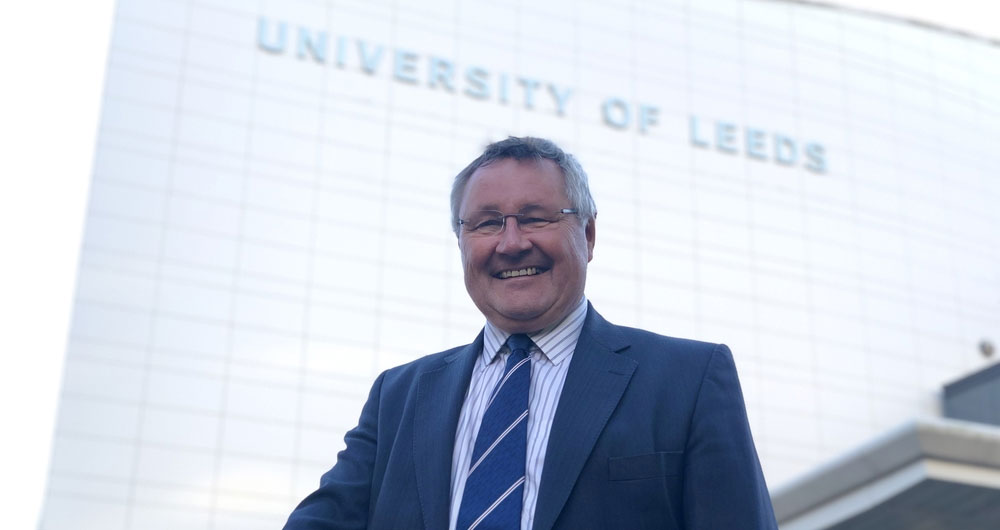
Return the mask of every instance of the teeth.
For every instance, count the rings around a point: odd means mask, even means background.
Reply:
[[[500,273],[500,278],[504,279],[522,276],[528,276],[538,274],[537,267],[529,267],[521,269],[508,271],[504,271]]]

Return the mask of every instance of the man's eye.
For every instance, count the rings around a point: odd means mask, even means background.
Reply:
[[[535,227],[539,227],[544,226],[552,222],[548,219],[537,217],[526,217],[521,219],[520,223],[522,226]]]
[[[477,222],[474,226],[474,230],[487,230],[498,229],[502,226],[502,222],[498,219],[488,219]]]

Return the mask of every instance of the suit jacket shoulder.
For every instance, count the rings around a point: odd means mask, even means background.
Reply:
[[[776,528],[768,494],[747,421],[741,390],[730,350],[724,345],[664,336],[643,330],[610,324],[591,308],[574,357],[555,421],[549,451],[553,452],[555,439],[567,446],[586,439],[578,434],[567,436],[554,432],[557,427],[580,434],[589,427],[600,429],[573,481],[572,490],[555,519],[543,513],[542,498],[551,467],[547,458],[536,521],[542,510],[544,528],[614,527],[655,528]],[[598,413],[600,403],[613,402],[612,413],[604,419]],[[566,474],[568,467],[559,466],[557,472]],[[571,421],[564,421],[575,411]]]
[[[427,356],[382,372],[373,385],[356,426],[344,436],[346,448],[338,454],[336,464],[321,477],[319,488],[303,500],[290,516],[285,526],[285,530],[330,530],[400,528],[447,528],[450,493],[450,472],[455,430],[476,355],[482,348],[482,333],[473,343]]]

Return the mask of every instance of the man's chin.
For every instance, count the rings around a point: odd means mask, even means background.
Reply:
[[[526,333],[540,330],[550,325],[553,318],[548,313],[545,308],[536,307],[508,307],[503,310],[494,314],[494,318],[490,320],[500,328],[511,333]]]

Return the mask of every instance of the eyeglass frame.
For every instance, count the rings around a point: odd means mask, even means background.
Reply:
[[[496,233],[489,233],[477,232],[475,228],[463,228],[470,224],[470,220],[458,218],[458,226],[463,227],[462,232],[467,234],[483,236],[498,235],[503,233],[506,228],[506,218],[511,217],[516,218],[516,223],[521,231],[525,228],[521,225],[520,219],[532,212],[524,212],[507,214],[498,210],[478,210],[478,212],[494,212],[499,214],[495,217],[501,219],[501,227]],[[574,215],[579,214],[579,208],[563,208],[552,213],[563,215]],[[539,228],[543,229],[554,223],[561,221],[564,217],[560,217],[550,221],[544,226]]]

